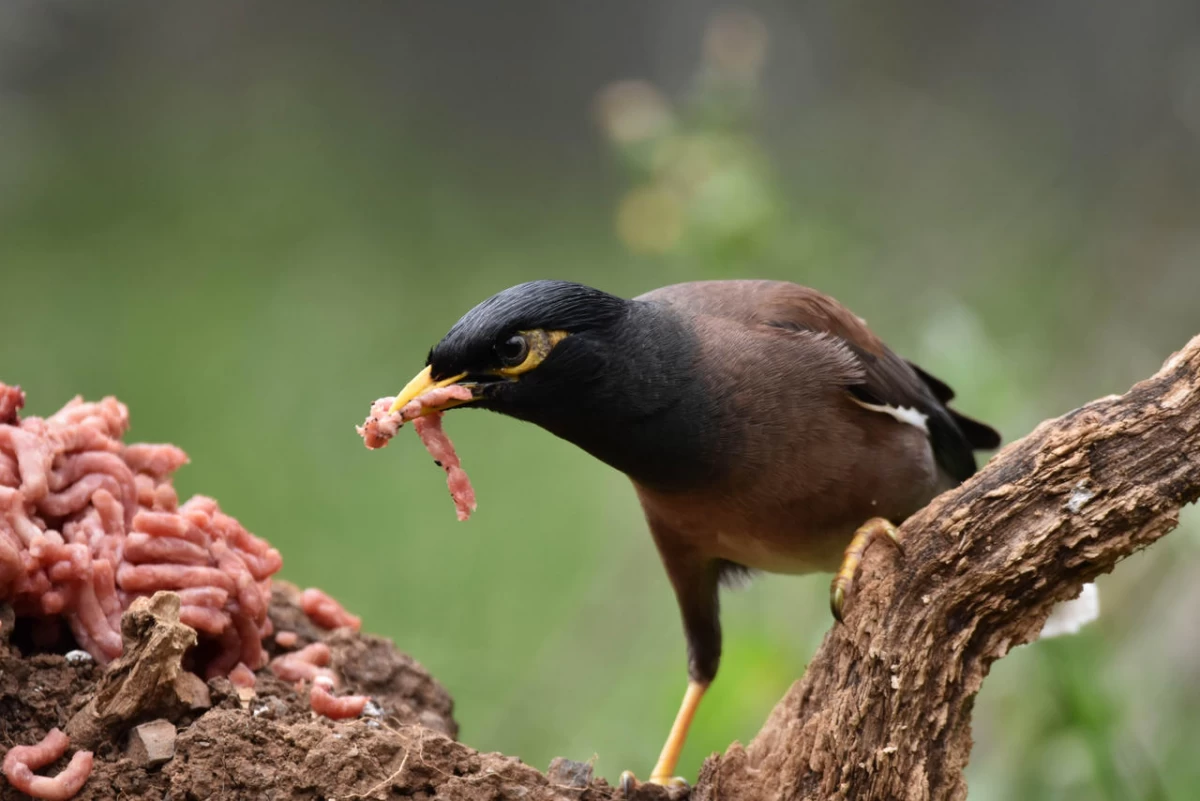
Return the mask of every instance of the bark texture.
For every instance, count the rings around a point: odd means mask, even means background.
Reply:
[[[737,744],[705,763],[693,799],[962,799],[967,795],[963,772],[971,751],[970,716],[974,699],[992,663],[1015,646],[1035,639],[1055,603],[1078,596],[1082,586],[1175,528],[1180,508],[1200,498],[1200,335],[1153,375],[1123,395],[1100,399],[1038,428],[1001,451],[971,481],[937,499],[901,527],[904,557],[883,546],[868,553],[844,623],[831,630],[803,676],[781,700],[756,738],[746,748]]]

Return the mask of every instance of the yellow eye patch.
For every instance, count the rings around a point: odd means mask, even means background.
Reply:
[[[568,332],[559,330],[549,331],[539,329],[528,331],[519,331],[518,335],[524,339],[528,347],[527,355],[521,363],[513,366],[503,367],[496,370],[498,374],[509,377],[515,377],[536,368],[546,358],[556,345],[568,336]]]

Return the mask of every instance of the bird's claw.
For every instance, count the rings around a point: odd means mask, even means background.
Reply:
[[[831,589],[831,612],[838,623],[842,622],[846,598],[852,587],[861,561],[868,547],[875,539],[886,538],[897,550],[900,555],[904,556],[904,549],[899,539],[897,529],[891,522],[881,518],[874,518],[859,527],[847,548],[841,565],[832,582]]]
[[[631,797],[641,784],[631,770],[626,770],[621,774],[618,785],[624,797]],[[690,785],[682,776],[668,777],[651,776],[647,783],[672,788],[687,789]]]
[[[845,600],[845,589],[841,586],[834,585],[831,592],[831,610],[834,618],[839,623],[843,622],[842,612]]]
[[[637,781],[635,776],[632,771],[626,770],[621,775],[619,781],[619,788],[623,796],[627,797],[631,796],[637,786]]]

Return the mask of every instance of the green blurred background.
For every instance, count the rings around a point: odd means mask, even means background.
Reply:
[[[625,478],[538,429],[482,412],[455,412],[447,423],[478,491],[479,510],[468,524],[456,523],[442,475],[408,436],[384,452],[366,452],[353,430],[375,397],[395,393],[457,316],[492,292],[532,277],[574,278],[626,296],[682,279],[741,276],[788,278],[831,293],[859,312],[898,350],[956,386],[960,407],[1018,438],[1038,422],[1147,376],[1200,329],[1200,7],[1190,0],[1119,3],[763,3],[733,8],[699,2],[526,3],[107,2],[3,0],[0,20],[0,379],[25,387],[33,414],[50,412],[74,394],[118,396],[132,408],[132,440],[178,442],[194,460],[176,479],[183,494],[207,493],[285,554],[284,577],[326,589],[426,665],[454,694],[464,742],[545,766],[554,755],[596,760],[599,774],[648,773],[684,687],[684,646],[673,599]],[[1190,509],[1179,532],[1101,581],[1103,620],[1078,637],[1021,648],[996,666],[975,706],[972,800],[1194,798],[1200,785],[1200,527]],[[752,736],[829,628],[827,577],[767,578],[725,598],[726,656],[680,766],[692,778],[706,754]]]

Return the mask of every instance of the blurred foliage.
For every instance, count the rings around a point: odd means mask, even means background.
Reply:
[[[72,396],[115,394],[131,406],[134,440],[178,442],[193,458],[177,477],[182,494],[205,492],[285,553],[285,578],[323,587],[430,668],[455,696],[464,741],[545,767],[554,755],[597,759],[601,775],[649,771],[684,688],[684,646],[673,598],[626,480],[535,427],[487,414],[455,412],[448,425],[479,494],[479,513],[457,525],[441,474],[407,435],[382,453],[365,452],[353,430],[374,398],[395,392],[422,364],[426,350],[467,308],[500,288],[535,277],[573,278],[628,296],[672,281],[725,276],[788,278],[828,291],[864,316],[897,350],[955,386],[960,408],[995,423],[1011,441],[1043,419],[1145,377],[1197,330],[1194,222],[1154,191],[1161,174],[1146,154],[1111,167],[1121,190],[1100,202],[1056,167],[1062,145],[977,108],[941,102],[886,81],[847,87],[807,111],[782,143],[760,134],[769,54],[789,48],[760,17],[720,14],[700,35],[699,67],[677,99],[650,81],[624,80],[602,89],[592,107],[621,177],[554,160],[539,146],[465,129],[437,108],[393,103],[346,58],[314,62],[300,33],[254,68],[188,80],[156,69],[157,50],[129,50],[108,73],[49,83],[19,103],[7,96],[0,151],[0,379],[25,386],[33,413],[47,413]],[[976,704],[971,799],[1190,799],[1200,782],[1200,646],[1197,518],[1189,512],[1179,532],[1100,582],[1104,619],[1077,637],[1020,648],[995,666]],[[721,674],[701,709],[680,770],[693,777],[706,754],[751,738],[828,629],[827,577],[767,577],[723,599],[726,645]],[[255,40],[234,53],[264,53]],[[573,99],[581,119],[590,98]]]
[[[621,198],[616,214],[616,234],[633,253],[686,255],[694,269],[698,263],[720,270],[759,254],[778,221],[779,199],[770,178],[770,164],[752,128],[759,79],[768,44],[767,30],[760,18],[747,12],[729,11],[717,14],[709,24],[704,39],[704,60],[689,101],[682,110],[673,109],[657,87],[643,80],[626,80],[607,86],[596,101],[598,121],[636,184]]]

